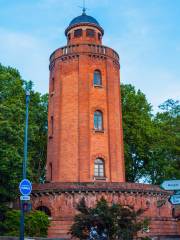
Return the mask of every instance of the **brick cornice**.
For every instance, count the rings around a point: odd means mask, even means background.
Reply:
[[[47,195],[47,193],[51,194],[66,193],[79,193],[83,192],[87,193],[92,192],[100,192],[117,193],[121,193],[134,194],[135,193],[139,195],[157,195],[167,197],[171,194],[171,192],[160,189],[158,186],[145,184],[127,183],[108,183],[102,182],[104,183],[54,183],[38,184],[34,184],[32,194],[35,196],[43,195]]]
[[[60,57],[75,54],[80,54],[78,53],[84,54],[82,53],[90,54],[94,54],[96,57],[96,55],[110,57],[116,60],[117,63],[119,60],[119,56],[117,52],[113,49],[109,47],[102,45],[92,44],[86,43],[82,43],[84,44],[68,45],[64,46],[55,50],[50,56],[50,65],[51,63],[51,62]]]

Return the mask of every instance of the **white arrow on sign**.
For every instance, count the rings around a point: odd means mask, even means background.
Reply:
[[[162,189],[163,188],[165,190],[180,190],[180,180],[169,180],[165,181],[160,185]]]
[[[180,195],[172,195],[169,200],[173,205],[175,205],[180,204]]]

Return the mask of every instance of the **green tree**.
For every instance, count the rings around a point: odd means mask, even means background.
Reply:
[[[86,206],[84,198],[83,197],[77,206],[77,210],[80,212],[74,217],[74,223],[71,227],[70,231],[71,235],[80,239],[86,239],[88,238],[91,227],[96,226],[99,236],[103,232],[107,232],[108,239],[131,240],[137,235],[138,231],[142,230],[148,226],[148,219],[140,220],[140,217],[144,211],[143,209],[136,210],[131,206],[123,206],[119,204],[113,204],[110,206],[104,198],[97,202],[96,206],[94,208],[90,208]]]
[[[47,216],[44,212],[40,211],[31,211],[30,213],[26,214],[25,215],[25,236],[32,237],[47,237],[48,225],[49,227],[50,221]],[[20,211],[18,210],[8,210],[6,214],[6,220],[0,223],[2,229],[4,229],[3,235],[8,236],[19,236],[20,232],[20,227],[19,223],[20,215]]]
[[[8,204],[16,199],[18,195],[18,186],[22,176],[22,168],[23,152],[24,136],[25,114],[25,92],[24,88],[25,82],[21,77],[18,71],[12,68],[0,65],[0,142],[0,197],[1,201],[0,206],[0,219],[4,220],[6,212],[8,208]],[[39,182],[39,180],[44,178],[44,173],[46,157],[47,119],[47,95],[42,96],[38,93],[32,90],[31,92],[29,112],[29,140],[28,138],[29,145],[28,151],[28,178],[34,182]],[[2,232],[0,227],[0,233]]]
[[[168,179],[180,179],[180,170],[179,172],[180,166],[180,105],[179,101],[175,101],[171,99],[169,99],[159,106],[161,112],[158,112],[153,119],[154,131],[154,138],[151,145],[151,150],[149,153],[149,157],[150,161],[147,167],[147,172],[149,175],[153,184],[160,184],[163,180]]]
[[[152,140],[152,132],[153,128],[152,119],[152,107],[148,102],[144,94],[140,90],[136,91],[133,85],[121,84],[122,108],[123,129],[124,139],[124,149],[126,172],[126,180],[132,182],[136,182],[143,178],[146,172],[146,167],[149,161],[148,154],[150,148],[150,144]]]
[[[180,106],[179,101],[169,100],[160,105],[160,111],[153,115],[151,106],[148,102],[144,94],[140,90],[136,91],[132,85],[127,85],[121,84],[122,106],[122,112],[123,124],[125,157],[126,173],[126,180],[132,182],[145,181],[154,184],[159,184],[166,179],[176,179],[180,178],[180,143]]]

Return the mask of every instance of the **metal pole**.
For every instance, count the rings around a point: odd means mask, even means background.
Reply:
[[[24,142],[24,154],[23,169],[23,179],[26,179],[26,175],[27,161],[27,147],[28,143],[27,145],[28,139],[28,115],[29,105],[30,93],[27,89],[26,94],[26,118],[25,127]]]
[[[20,240],[24,240],[24,213],[23,206],[23,202],[21,199],[20,204],[21,211],[20,214]]]
[[[26,116],[25,125],[24,142],[24,151],[23,168],[23,179],[26,179],[26,175],[27,161],[27,154],[28,132],[28,115],[29,105],[30,93],[26,88]],[[23,204],[23,200],[21,200],[20,203],[21,208],[20,219],[20,240],[24,240],[24,213]]]

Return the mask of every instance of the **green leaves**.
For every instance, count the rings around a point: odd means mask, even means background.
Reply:
[[[3,219],[6,215],[6,211],[2,211],[8,203],[13,201],[18,197],[19,193],[18,187],[19,183],[22,178],[22,163],[23,159],[24,137],[25,115],[25,81],[21,79],[19,72],[12,68],[0,65],[0,177],[0,197],[1,201],[0,206],[0,215]],[[28,178],[34,182],[39,182],[40,179],[44,179],[45,170],[47,133],[47,95],[42,96],[38,93],[32,90],[30,95],[29,118],[28,145]]]
[[[125,85],[121,84],[122,106],[123,127],[124,139],[125,158],[126,172],[126,180],[132,182],[141,182],[143,181],[155,184],[159,184],[166,179],[176,179],[180,178],[180,144],[179,146],[180,138],[180,103],[171,99],[160,105],[160,112],[152,116],[152,109],[145,96],[140,90],[136,91],[132,85]]]
[[[162,111],[157,113],[153,120],[154,127],[156,130],[156,135],[152,144],[151,148],[152,148],[151,156],[151,161],[149,165],[151,168],[155,169],[153,183],[158,183],[158,184],[167,179],[180,179],[180,143],[180,106],[179,102],[171,99],[165,102],[165,103],[159,106]]]
[[[89,235],[90,230],[92,226],[97,226],[97,231],[100,236],[105,230],[108,235],[108,239],[114,240],[112,239],[132,240],[134,236],[136,236],[137,232],[144,229],[148,227],[149,221],[146,219],[140,221],[140,217],[144,211],[143,209],[135,210],[130,206],[123,206],[119,204],[115,204],[109,205],[104,198],[97,202],[96,206],[93,208],[88,208],[85,203],[84,197],[80,202],[77,207],[79,214],[76,215],[74,219],[74,223],[71,228],[70,232],[72,236],[76,237],[80,239],[86,239]]]
[[[124,141],[125,156],[126,172],[126,177],[128,181],[135,182],[142,178],[145,173],[145,168],[148,161],[147,154],[148,147],[150,140],[152,126],[151,117],[151,105],[147,101],[145,96],[140,90],[136,91],[132,85],[125,85],[121,84],[122,108],[123,125]]]
[[[7,68],[0,65],[0,139],[0,163],[2,167],[0,169],[0,174],[2,177],[0,181],[7,182],[7,185],[11,186],[11,183],[15,177],[17,185],[15,188],[17,194],[18,187],[18,183],[21,177],[23,154],[24,135],[25,115],[25,85],[33,86],[31,82],[26,83],[20,76],[17,70],[9,67]],[[44,172],[46,157],[47,128],[47,106],[48,96],[46,95],[42,96],[38,93],[31,90],[30,98],[29,115],[28,147],[28,168],[29,178],[34,182],[39,182],[39,178],[44,178]],[[12,177],[8,176],[11,171],[13,169]],[[12,200],[15,197],[12,193]],[[14,185],[12,188],[12,192],[14,191]]]
[[[28,214],[25,214],[25,236],[32,237],[47,237],[47,232],[50,222],[47,215],[43,212],[39,211],[32,211]],[[8,210],[6,214],[6,217],[4,221],[0,223],[0,229],[3,229],[2,234],[6,236],[19,236],[20,225],[19,220],[20,222],[20,211],[16,210]]]

